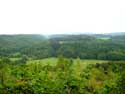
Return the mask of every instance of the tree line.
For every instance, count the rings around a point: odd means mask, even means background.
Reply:
[[[19,57],[23,55],[25,55],[31,58],[38,59],[50,57],[56,57],[60,55],[62,55],[65,57],[70,58],[68,57],[76,58],[78,57],[82,59],[93,59],[112,60],[125,60],[125,37],[124,35],[118,36],[108,36],[109,40],[102,37],[107,37],[107,36],[103,36],[85,35],[70,35],[56,36],[47,38],[43,38],[41,35],[41,38],[35,35],[33,37],[33,35],[28,38],[26,37],[29,36],[21,35],[24,37],[19,38],[15,34],[14,39],[11,35],[12,38],[10,38],[2,36],[0,47],[0,56]],[[1,35],[0,37],[1,39]]]

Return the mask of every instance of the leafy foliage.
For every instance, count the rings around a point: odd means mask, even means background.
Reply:
[[[11,35],[13,36],[5,35],[1,35],[0,38],[0,56],[4,56],[15,57],[15,58],[20,57],[23,55],[25,55],[31,58],[35,59],[39,59],[51,57],[57,57],[61,55],[66,57],[69,58],[76,58],[78,57],[82,59],[93,59],[112,60],[125,60],[125,46],[124,41],[125,43],[125,37],[124,35],[118,36],[112,36],[110,35],[105,37],[108,37],[108,39],[103,39],[104,36],[100,35],[96,36],[98,35],[69,35],[57,36],[59,35],[52,37],[54,36],[50,36],[49,39],[39,35]]]
[[[1,70],[0,68],[0,73],[5,73],[0,76],[0,93],[3,94],[52,94],[124,94],[124,81],[125,63],[118,61],[120,62],[116,62],[94,63],[88,64],[86,67],[82,65],[83,62],[79,58],[75,61],[71,59],[65,58],[61,56],[60,56],[57,61],[56,65],[52,66],[53,65],[43,65],[43,64],[39,62],[35,63],[29,63],[25,64],[25,63],[13,65],[10,65],[8,62],[7,65],[3,65],[6,63],[2,62],[0,64]]]
[[[125,94],[125,43],[125,36],[123,35],[116,36],[110,35],[67,35],[49,36],[49,38],[46,38],[40,35],[0,35],[0,94]],[[51,57],[50,60],[46,58]],[[55,58],[58,57],[58,59]]]

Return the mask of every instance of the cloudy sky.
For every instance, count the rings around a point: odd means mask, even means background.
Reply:
[[[26,34],[30,33],[45,34],[52,34],[73,33],[86,33],[84,32],[91,33],[99,33],[120,32],[125,32],[125,0],[0,0],[0,34]]]

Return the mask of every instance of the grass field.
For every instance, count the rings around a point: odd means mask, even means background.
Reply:
[[[97,37],[97,39],[105,40],[109,40],[111,38],[109,37]]]
[[[50,65],[55,66],[57,62],[57,58],[48,58],[44,59],[32,60],[27,61],[27,64],[40,63],[44,65]]]
[[[28,64],[39,63],[43,65],[48,65],[55,66],[57,64],[58,58],[51,57],[53,58],[48,58],[36,60],[30,60],[26,63]],[[83,59],[77,60],[79,59],[73,59],[74,67],[77,63],[78,61],[80,64],[80,66],[85,67],[90,64],[103,63],[108,62],[105,60],[85,60],[87,59],[83,60],[85,59],[81,60]]]

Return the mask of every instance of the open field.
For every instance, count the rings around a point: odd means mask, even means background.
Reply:
[[[35,60],[31,60],[27,61],[28,64],[35,63],[42,63],[43,65],[47,65],[48,64],[53,66],[56,65],[56,64],[58,60],[58,58],[51,57],[53,58],[48,58]],[[79,60],[80,64],[84,65],[88,64],[86,65],[90,64],[103,63],[109,62],[105,60],[89,60],[85,59],[81,59]],[[73,61],[75,64],[78,60],[79,59],[73,59]]]

